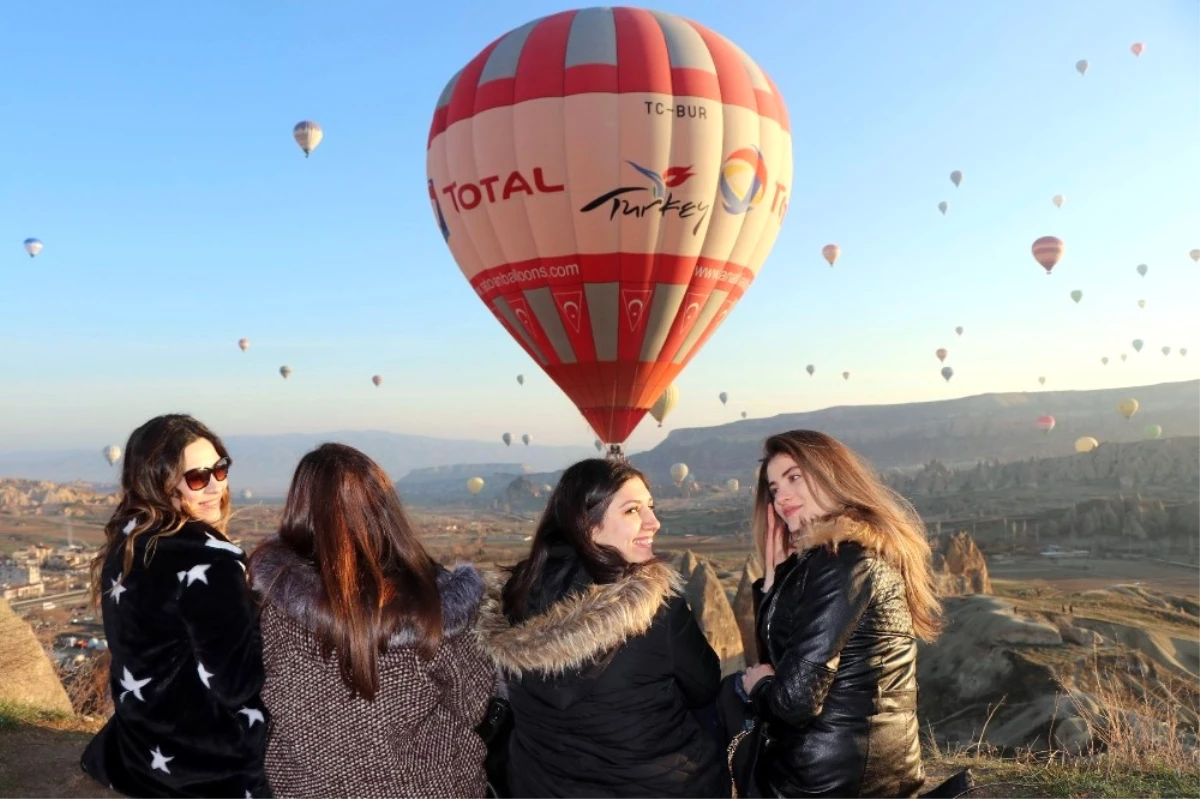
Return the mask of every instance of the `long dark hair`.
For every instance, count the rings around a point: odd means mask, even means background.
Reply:
[[[378,655],[386,651],[390,635],[409,624],[418,632],[418,651],[426,660],[433,657],[442,642],[443,623],[436,564],[421,545],[391,481],[382,468],[362,452],[342,444],[326,443],[305,455],[298,464],[287,497],[277,541],[262,545],[251,558],[251,573],[266,546],[283,546],[314,565],[324,591],[315,600],[315,637],[325,659],[336,653],[342,679],[353,695],[373,699],[379,687]]]
[[[125,544],[123,574],[128,575],[132,571],[136,540],[144,534],[152,533],[143,559],[149,564],[159,538],[178,532],[192,517],[186,508],[176,509],[171,502],[178,497],[177,487],[184,473],[184,450],[196,440],[207,439],[221,458],[228,457],[228,452],[220,438],[198,420],[187,414],[168,414],[153,418],[133,431],[126,444],[123,459],[119,502],[105,528],[105,542],[91,563],[91,600],[98,605],[102,590],[100,574],[107,557],[115,549]],[[210,525],[224,535],[230,515],[230,493],[226,485],[220,501],[221,517]],[[134,526],[127,534],[125,528],[132,519]]]
[[[598,459],[585,459],[566,469],[550,496],[545,510],[534,533],[529,556],[514,567],[503,591],[503,608],[506,615],[517,619],[525,617],[530,593],[540,581],[552,546],[566,544],[572,548],[593,580],[598,583],[611,583],[635,571],[641,564],[631,564],[613,547],[596,543],[593,538],[593,531],[600,526],[615,494],[631,479],[640,479],[648,485],[648,481],[643,473],[625,461]]]

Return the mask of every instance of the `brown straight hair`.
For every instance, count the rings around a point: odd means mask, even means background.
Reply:
[[[342,444],[326,443],[305,455],[297,465],[287,498],[277,539],[260,547],[251,558],[251,572],[265,547],[282,546],[314,565],[324,590],[315,603],[313,634],[325,659],[336,654],[342,679],[353,695],[373,699],[379,687],[378,656],[386,651],[391,634],[409,624],[417,631],[419,654],[426,659],[434,657],[442,641],[443,623],[436,564],[421,545],[390,479],[381,467],[362,452]]]

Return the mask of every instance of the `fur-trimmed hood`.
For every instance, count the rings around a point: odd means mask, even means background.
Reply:
[[[860,545],[863,549],[868,550],[892,565],[899,566],[901,560],[893,542],[888,536],[882,534],[852,511],[845,511],[839,514],[824,517],[811,523],[795,537],[796,549],[803,553],[821,547],[826,547],[835,552],[840,544],[851,543]]]
[[[500,670],[517,678],[527,671],[556,674],[579,668],[603,654],[648,631],[656,615],[667,600],[682,593],[683,581],[680,575],[665,563],[651,562],[632,575],[610,584],[591,584],[583,593],[571,593],[550,605],[542,614],[533,616],[518,624],[511,624],[501,611],[499,584],[494,582],[490,587],[477,630],[478,642]]]
[[[313,563],[269,539],[255,555],[252,562],[251,587],[260,597],[306,629],[314,629],[313,614],[316,601],[325,592]],[[443,637],[448,638],[460,635],[473,627],[480,613],[485,591],[485,580],[471,564],[456,564],[452,570],[438,569],[437,584],[442,603]],[[389,647],[413,646],[419,642],[418,633],[414,628],[405,626],[393,632],[389,639]]]

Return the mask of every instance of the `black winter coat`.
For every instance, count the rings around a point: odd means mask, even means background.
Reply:
[[[528,616],[518,623],[498,613],[487,614],[491,626],[481,630],[485,647],[500,670],[509,675],[508,696],[515,720],[509,748],[508,780],[514,796],[545,797],[600,796],[709,797],[728,796],[718,744],[688,711],[714,701],[720,682],[720,663],[681,595],[681,576],[664,563],[650,563],[633,576],[605,585],[594,584],[571,548],[553,548],[541,584],[532,592]]]
[[[176,533],[159,537],[148,564],[144,557],[152,531],[137,536],[131,572],[124,574],[124,545],[112,549],[101,571],[103,620],[111,654],[110,686],[116,712],[83,752],[81,764],[86,773],[123,794],[138,797],[168,796],[237,797],[268,795],[263,768],[268,717],[259,696],[264,680],[260,633],[245,576],[245,554],[209,525],[192,520]]]
[[[916,643],[902,574],[877,553],[873,534],[864,526],[842,517],[814,527],[804,539],[804,549],[777,567],[772,590],[760,598],[756,624],[761,647],[776,673],[756,684],[749,698],[776,742],[766,759],[764,777],[775,793],[789,797],[915,797],[924,780],[916,712]]]

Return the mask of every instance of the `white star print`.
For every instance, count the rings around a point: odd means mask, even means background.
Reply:
[[[123,533],[128,536],[136,527],[137,523],[136,518],[131,518],[128,522],[123,529]]]
[[[213,564],[199,564],[187,571],[178,573],[181,582],[186,578],[186,585],[190,586],[197,581],[204,582],[207,586],[206,572]]]
[[[165,756],[161,751],[160,747],[156,746],[155,750],[151,750],[152,761],[151,766],[151,770],[161,770],[165,773],[170,774],[167,763],[175,758],[172,756]]]
[[[229,542],[223,541],[206,532],[207,539],[204,546],[208,547],[226,550],[239,555],[244,553],[241,548]]]
[[[184,570],[177,572],[177,577],[180,582],[183,582],[189,571]]]
[[[246,790],[245,793],[245,799],[252,799],[252,795],[250,790]]]
[[[112,580],[112,585],[109,591],[110,596],[111,596],[116,604],[119,604],[121,594],[129,589],[120,584],[123,574],[119,572],[118,577]]]
[[[121,687],[125,689],[120,696],[120,701],[123,701],[127,695],[131,693],[140,701],[145,701],[140,690],[151,681],[151,678],[136,680],[127,667],[123,667],[123,677],[120,682]]]
[[[243,707],[237,712],[246,716],[248,720],[248,728],[252,728],[255,723],[260,722],[265,723],[265,719],[261,710]]]
[[[209,680],[214,674],[206,670],[202,663],[198,663],[198,668],[197,670],[200,678],[206,688],[211,688]]]

